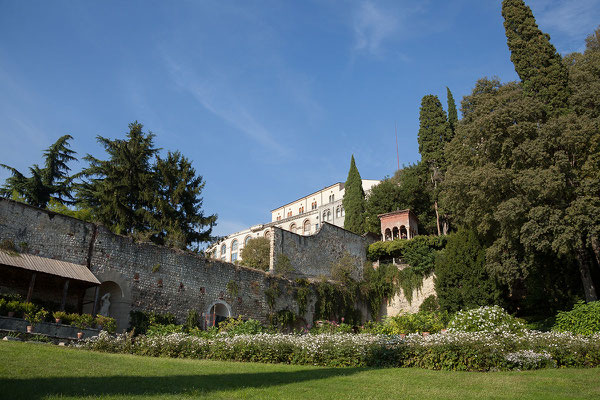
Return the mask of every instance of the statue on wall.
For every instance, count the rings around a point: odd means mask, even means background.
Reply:
[[[110,298],[110,293],[105,293],[101,298],[101,307],[98,313],[99,314],[105,316],[109,316]]]

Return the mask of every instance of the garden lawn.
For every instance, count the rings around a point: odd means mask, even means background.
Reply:
[[[267,399],[274,398],[342,399],[347,398],[374,399],[380,398],[425,399],[582,399],[600,398],[600,369],[550,369],[520,372],[446,372],[415,369],[331,368],[269,364],[224,362],[199,360],[156,358],[116,354],[108,354],[35,343],[7,342],[1,341],[0,346],[0,399],[91,399],[95,398],[120,399],[170,399],[208,397],[216,399],[245,398]]]

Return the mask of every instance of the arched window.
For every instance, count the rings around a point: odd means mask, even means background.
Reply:
[[[251,238],[251,237],[249,234],[244,240],[244,246],[247,246],[248,243]]]
[[[344,210],[343,205],[340,205],[341,216],[343,217],[345,214]]]
[[[399,238],[399,229],[397,227],[393,227],[392,231],[393,239],[395,239]]]
[[[289,231],[293,232],[294,233],[295,233],[297,228],[296,229],[296,224],[294,223],[292,223],[289,228]]]
[[[387,241],[392,240],[392,233],[390,229],[388,227],[385,231],[384,240]]]
[[[306,220],[303,225],[303,231],[305,235],[309,234],[310,233],[310,229],[311,225],[309,220]]]
[[[331,219],[331,210],[327,210],[327,221],[330,221]]]
[[[325,210],[324,212],[323,210],[322,221],[326,221],[327,219],[327,210]]]
[[[221,247],[221,257],[224,257],[226,254],[227,248],[226,244],[223,244]]]
[[[407,232],[407,230],[405,226],[403,224],[400,228],[400,238],[403,239],[408,239]]]
[[[232,251],[237,251],[238,249],[238,243],[237,239],[233,241],[231,245],[231,251],[234,252]]]
[[[264,235],[265,238],[270,238],[270,231],[266,231]]]
[[[341,213],[340,206],[339,206],[337,207],[336,208],[336,214],[335,212],[336,218],[339,218]]]

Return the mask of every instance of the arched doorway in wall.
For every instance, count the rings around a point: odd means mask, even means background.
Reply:
[[[205,315],[205,326],[208,327],[217,326],[222,322],[226,320],[231,317],[231,306],[224,301],[218,300],[210,305]]]
[[[117,332],[121,332],[127,329],[129,325],[131,306],[131,295],[128,284],[120,273],[113,271],[107,271],[103,273],[95,274],[102,284],[99,286],[98,299],[96,313],[114,318],[117,325]],[[95,296],[95,288],[89,288],[85,293],[83,303],[83,313],[92,313],[93,311]]]

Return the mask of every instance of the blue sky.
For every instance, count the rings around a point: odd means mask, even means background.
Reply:
[[[503,82],[517,79],[506,44],[498,0],[425,1],[126,1],[30,1],[0,0],[0,161],[26,173],[29,165],[41,162],[42,151],[64,133],[73,135],[72,147],[80,158],[89,153],[102,159],[105,155],[95,139],[97,135],[122,139],[130,122],[137,120],[156,135],[156,145],[165,150],[182,150],[205,180],[204,210],[220,215],[215,233],[223,235],[270,219],[270,209],[346,178],[352,153],[363,178],[378,179],[393,174],[397,166],[394,127],[397,123],[400,164],[419,161],[417,138],[419,107],[422,96],[435,93],[446,103],[446,86],[450,87],[458,104],[482,76],[498,76]],[[553,43],[562,54],[583,50],[585,37],[600,23],[600,0],[528,1],[542,30],[550,34]],[[73,170],[79,171],[85,163],[72,163]],[[2,169],[0,182],[9,175]]]

